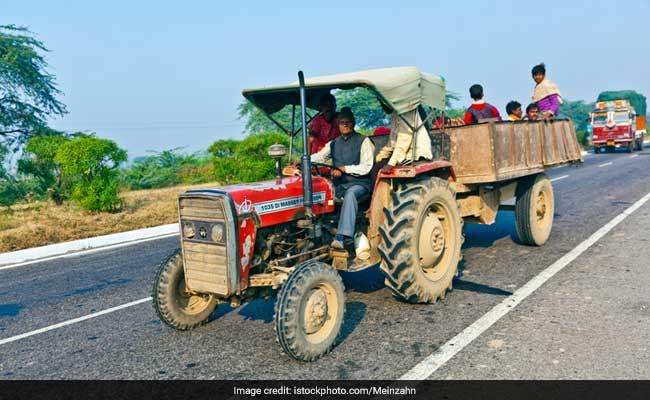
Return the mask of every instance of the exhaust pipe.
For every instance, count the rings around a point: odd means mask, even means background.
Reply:
[[[303,142],[303,149],[301,158],[303,193],[303,202],[306,212],[306,217],[308,221],[313,217],[313,213],[312,209],[313,203],[312,187],[311,164],[308,143],[308,132],[306,120],[306,96],[304,76],[303,71],[298,72],[301,109],[302,132]]]

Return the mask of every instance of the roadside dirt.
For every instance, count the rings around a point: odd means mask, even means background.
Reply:
[[[173,223],[177,221],[176,199],[179,194],[190,188],[213,187],[218,185],[217,182],[193,186],[180,186],[169,188],[124,192],[121,196],[125,203],[123,211],[115,213],[90,213],[82,210],[72,204],[67,203],[58,207],[51,202],[43,201],[15,205],[10,212],[0,212],[0,253],[73,240]]]

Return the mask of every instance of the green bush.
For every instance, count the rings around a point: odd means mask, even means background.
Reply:
[[[137,160],[130,166],[119,171],[119,180],[122,187],[132,190],[158,188],[172,186],[180,184],[192,184],[208,182],[214,179],[211,159],[207,155],[195,154],[181,154],[179,148],[155,152],[154,154]]]
[[[287,135],[275,132],[269,132],[250,135],[240,141],[229,139],[217,141],[210,146],[208,150],[213,156],[215,179],[223,184],[243,182],[250,182],[271,179],[275,176],[274,171],[274,160],[268,156],[267,151],[272,144],[279,143],[288,146],[289,140]]]
[[[112,141],[91,136],[81,136],[68,141],[62,144],[56,153],[54,161],[60,166],[63,177],[71,182],[72,191],[71,198],[84,208],[90,211],[114,211],[120,207],[121,201],[118,194],[117,167],[127,159],[126,152],[120,148]]]

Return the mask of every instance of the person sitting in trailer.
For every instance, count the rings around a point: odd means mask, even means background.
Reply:
[[[544,62],[539,64],[534,66],[531,71],[532,77],[536,84],[532,94],[532,99],[538,106],[543,118],[547,120],[558,115],[559,108],[563,101],[559,88],[555,83],[546,78],[546,70]]]
[[[427,131],[417,110],[413,110],[403,114],[401,117],[388,106],[380,101],[385,113],[390,115],[392,121],[390,129],[390,136],[389,143],[379,150],[375,158],[375,163],[382,165],[381,171],[385,173],[390,173],[394,167],[400,165],[413,161],[413,147],[412,149],[413,137],[412,128],[418,128],[416,134],[416,143],[415,160],[431,160],[433,157],[431,149],[431,139]],[[404,120],[408,121],[409,127]]]
[[[492,120],[501,121],[501,117],[497,108],[483,100],[484,94],[483,87],[479,84],[473,84],[469,90],[470,96],[473,101],[471,105],[465,113],[464,118],[465,124],[475,124],[484,121],[488,121]]]
[[[506,106],[506,112],[508,116],[507,119],[509,121],[518,121],[522,119],[522,107],[520,103],[516,101],[512,101],[508,102]]]
[[[523,120],[532,121],[536,121],[538,120],[539,112],[539,107],[536,103],[532,103],[527,106],[526,111],[526,115],[523,119]]]
[[[336,98],[330,93],[326,93],[319,99],[319,112],[308,125],[309,135],[309,142],[310,154],[318,153],[328,142],[339,137],[340,135],[337,119],[338,114],[336,111]]]

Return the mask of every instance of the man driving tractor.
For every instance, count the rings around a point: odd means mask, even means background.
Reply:
[[[343,107],[338,115],[338,126],[341,136],[329,142],[319,151],[311,156],[311,162],[330,164],[334,167],[331,172],[335,188],[336,196],[343,199],[336,236],[331,245],[337,249],[343,249],[345,241],[354,236],[358,207],[358,199],[372,191],[372,183],[371,172],[373,165],[374,146],[369,138],[355,132],[355,116],[349,107]],[[287,172],[296,173],[295,168],[290,168]]]

